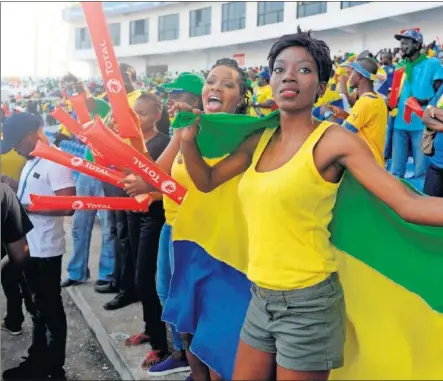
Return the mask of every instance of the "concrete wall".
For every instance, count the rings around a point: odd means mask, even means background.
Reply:
[[[108,17],[109,22],[121,22],[121,45],[115,48],[117,56],[121,62],[132,63],[142,73],[146,65],[167,64],[170,70],[177,71],[206,68],[222,57],[231,57],[239,52],[245,54],[245,66],[265,64],[267,53],[272,42],[282,34],[293,33],[298,25],[303,29],[314,29],[316,37],[324,39],[329,45],[332,54],[348,51],[359,51],[366,49],[376,52],[381,48],[398,46],[397,41],[393,39],[394,34],[407,27],[421,27],[426,41],[430,42],[438,35],[443,38],[441,23],[443,19],[443,2],[373,2],[342,10],[339,2],[327,2],[327,13],[303,18],[297,19],[297,2],[285,2],[284,21],[280,23],[262,26],[256,26],[258,2],[246,2],[246,29],[224,33],[221,32],[222,2],[193,2],[167,5],[148,11]],[[208,6],[212,7],[212,31],[211,35],[189,38],[189,14],[191,10],[204,8]],[[158,16],[177,12],[180,14],[180,36],[178,40],[158,42]],[[149,18],[149,42],[145,44],[129,45],[129,21],[143,18]],[[94,50],[73,50],[73,58],[90,62],[95,61]],[[70,23],[72,29],[79,26],[85,26],[84,22]],[[74,47],[74,33],[71,33],[69,46]]]

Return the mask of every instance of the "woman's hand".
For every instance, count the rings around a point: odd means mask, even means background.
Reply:
[[[201,111],[194,108],[193,112],[196,116],[196,118],[192,125],[178,129],[177,130],[176,132],[179,136],[182,141],[187,142],[194,141],[197,135],[198,131],[198,126],[199,124]]]
[[[175,103],[170,107],[168,107],[168,113],[170,118],[175,118],[176,115],[180,112],[191,112],[193,111],[193,107],[186,103],[180,102],[176,103]]]
[[[125,183],[124,189],[127,194],[132,197],[134,197],[141,194],[145,194],[153,190],[154,189],[151,185],[146,183],[140,176],[131,174],[125,178],[124,181],[124,185]]]

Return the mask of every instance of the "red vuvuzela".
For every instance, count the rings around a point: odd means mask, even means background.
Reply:
[[[139,174],[142,178],[168,197],[180,205],[187,192],[185,188],[181,185],[169,175],[162,170],[153,162],[148,159],[141,153],[127,144],[117,135],[109,129],[105,127],[100,118],[96,117],[93,126],[85,130],[84,135],[93,146],[98,148],[107,157],[113,157],[113,162],[117,167],[130,169],[135,173]]]
[[[139,132],[131,116],[129,104],[125,89],[123,80],[115,54],[107,24],[103,10],[102,2],[81,2],[82,7],[98,62],[105,86],[106,92],[113,110],[113,115],[119,129],[119,133],[122,138],[139,138]]]
[[[151,201],[151,197],[146,197],[143,202],[139,203],[136,199],[124,197],[109,197],[75,196],[43,196],[32,194],[31,193],[29,209],[31,211],[68,210],[129,210],[139,212],[144,212],[148,211]]]
[[[122,188],[124,186],[123,181],[126,176],[122,173],[118,171],[110,169],[64,152],[54,147],[50,147],[45,143],[39,141],[31,155],[34,156],[44,158],[75,170],[77,171]]]

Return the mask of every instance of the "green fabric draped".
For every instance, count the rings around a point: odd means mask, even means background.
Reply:
[[[414,61],[412,61],[408,58],[406,58],[398,63],[396,69],[403,67],[405,68],[405,74],[408,81],[412,84],[412,74],[413,68],[423,62],[427,59],[426,55],[422,54]]]
[[[248,136],[259,130],[276,127],[280,124],[280,112],[277,110],[264,117],[260,118],[244,115],[222,113],[210,114],[203,114],[200,116],[199,131],[197,138],[197,144],[203,156],[209,158],[218,158],[235,151]],[[191,112],[181,112],[175,118],[171,126],[176,129],[189,126],[196,120],[196,115]]]

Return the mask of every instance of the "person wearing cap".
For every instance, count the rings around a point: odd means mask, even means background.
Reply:
[[[170,112],[175,104],[183,103],[197,109],[202,109],[201,93],[205,82],[204,78],[198,74],[186,72],[181,72],[177,78],[170,82],[159,86],[159,91],[167,93],[167,100],[166,104]]]
[[[377,63],[378,69],[377,67],[376,79],[374,83],[374,91],[382,95],[383,99],[387,100],[386,99],[386,94],[381,94],[380,90],[386,81],[387,79],[387,72],[383,69],[382,65],[378,63],[376,56],[375,56],[368,50],[364,51],[358,55],[357,60],[359,60],[365,58],[371,58]]]
[[[266,68],[260,72],[258,76],[257,86],[255,87],[253,96],[253,100],[252,104],[250,108],[250,115],[256,117],[263,117],[269,114],[273,111],[275,104],[272,93],[272,89],[269,83],[270,81],[270,71]]]
[[[378,67],[376,61],[372,58],[368,57],[346,64],[352,69],[349,81],[350,87],[357,90],[358,98],[349,115],[340,109],[332,109],[325,106],[322,109],[322,113],[325,120],[337,122],[337,118],[341,118],[345,119],[343,126],[350,131],[359,135],[367,143],[378,163],[384,167],[384,149],[386,137],[388,114],[387,106],[382,96],[374,91],[374,84],[376,77]]]
[[[74,210],[55,211],[51,210],[35,212],[29,210],[30,194],[57,196],[75,196],[75,183],[70,169],[45,159],[35,157],[31,155],[38,141],[49,142],[42,130],[41,120],[34,115],[27,113],[20,113],[10,117],[3,125],[3,139],[1,143],[1,154],[6,153],[14,149],[28,160],[19,179],[18,198],[29,215],[34,228],[27,235],[30,254],[30,260],[25,272],[25,277],[33,298],[33,302],[36,312],[33,318],[33,339],[28,358],[17,367],[8,370],[3,373],[3,380],[24,379],[45,379],[49,376],[55,379],[65,379],[64,367],[65,357],[67,324],[61,294],[61,287],[62,257],[66,250],[64,223],[64,216],[73,216]]]
[[[418,29],[407,29],[394,36],[400,43],[400,48],[403,55],[403,61],[399,63],[399,67],[404,67],[404,72],[399,96],[397,117],[395,118],[393,134],[392,159],[392,174],[400,178],[404,177],[409,154],[409,147],[411,144],[415,168],[414,174],[415,178],[423,176],[426,172],[428,164],[428,160],[421,150],[421,145],[424,129],[423,123],[417,115],[413,114],[411,123],[407,123],[404,118],[405,106],[406,100],[412,96],[417,99],[418,103],[423,107],[427,106],[436,93],[434,86],[434,80],[439,71],[441,66],[437,58],[428,58],[423,54],[421,54],[421,49],[423,42],[423,36]]]

